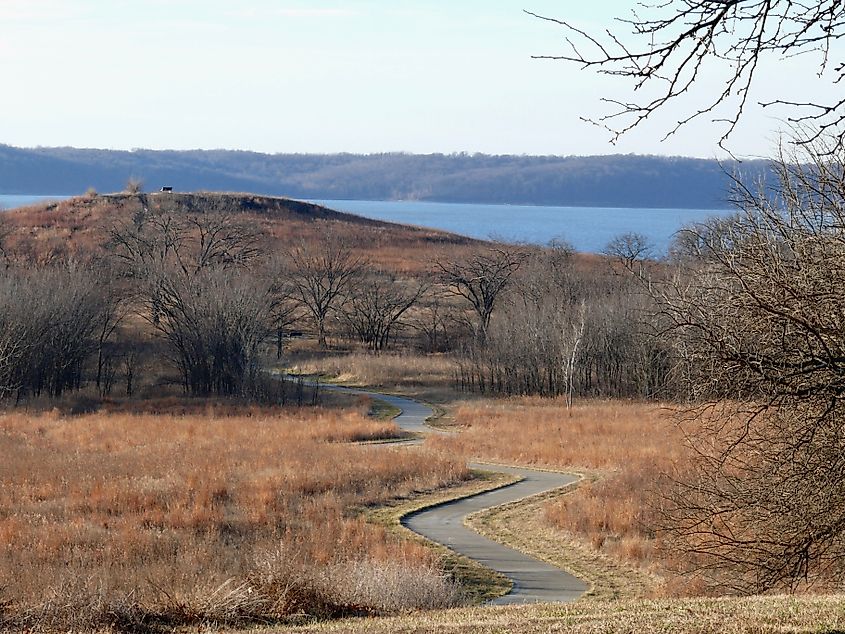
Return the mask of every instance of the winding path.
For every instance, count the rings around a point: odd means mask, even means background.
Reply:
[[[564,602],[576,600],[590,588],[586,583],[561,569],[486,538],[465,526],[464,520],[470,514],[564,486],[576,481],[578,477],[561,473],[487,464],[470,464],[472,468],[517,475],[522,480],[497,489],[427,508],[404,517],[401,523],[411,530],[503,574],[513,582],[513,588],[509,593],[491,602],[495,604],[514,604],[540,602]],[[321,384],[321,387],[343,392],[366,395],[385,402],[401,410],[401,414],[394,419],[401,429],[418,434],[439,433],[425,424],[434,411],[430,407],[410,399],[363,390]]]

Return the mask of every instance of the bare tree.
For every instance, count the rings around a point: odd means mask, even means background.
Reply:
[[[145,207],[129,222],[111,230],[111,246],[116,259],[124,265],[126,274],[136,279],[139,285],[143,314],[167,344],[172,361],[181,373],[185,390],[195,394],[243,394],[255,379],[258,346],[269,330],[274,301],[268,283],[256,276],[248,277],[243,275],[262,253],[260,246],[261,233],[249,223],[229,212],[197,213],[181,213]],[[127,392],[132,390],[132,374],[127,370]]]
[[[417,303],[430,284],[424,279],[414,280],[402,280],[387,272],[371,270],[363,274],[363,279],[357,282],[343,310],[344,319],[356,335],[370,350],[378,352],[387,347],[392,332],[409,309]]]
[[[97,366],[95,382],[97,388],[103,393],[108,393],[102,387],[104,368],[111,361],[107,358],[106,351],[107,345],[120,324],[129,314],[131,310],[131,303],[126,293],[109,277],[102,275],[99,280],[100,309],[97,318],[97,327],[96,331],[97,343]]]
[[[703,76],[724,72],[723,84],[705,105],[684,115],[667,133],[667,137],[689,122],[704,116],[713,116],[727,127],[720,141],[725,142],[736,127],[747,106],[753,84],[764,58],[786,58],[811,53],[817,55],[820,77],[827,72],[831,83],[838,83],[845,73],[845,65],[831,58],[834,44],[845,36],[845,7],[840,0],[813,0],[805,3],[788,0],[669,0],[665,2],[640,3],[626,16],[617,19],[625,33],[608,30],[605,34],[589,33],[566,20],[530,14],[559,25],[565,29],[570,50],[564,54],[535,56],[539,58],[566,60],[601,73],[630,80],[632,88],[650,96],[640,101],[610,98],[602,99],[613,108],[608,115],[591,121],[611,131],[614,141],[665,107],[692,92]],[[836,135],[842,142],[845,117],[845,99],[835,99],[830,103],[820,103],[802,94],[760,104],[764,106],[783,105],[797,112],[789,120],[797,124],[812,124],[819,134]],[[727,114],[720,112],[724,104]]]
[[[327,347],[327,320],[331,313],[339,308],[340,303],[344,300],[345,294],[359,273],[363,262],[341,238],[328,234],[317,247],[302,245],[291,250],[288,255],[291,265],[289,277],[295,298],[311,317],[317,330],[319,346],[324,349]]]
[[[61,396],[66,390],[81,388],[85,363],[96,350],[99,319],[108,311],[95,275],[89,270],[78,267],[67,266],[62,268],[44,269],[31,271],[7,270],[0,281],[0,397],[15,394],[19,397],[27,394]]]
[[[628,232],[617,236],[610,241],[604,250],[604,254],[610,257],[618,260],[628,269],[634,269],[634,264],[650,258],[654,256],[653,246],[649,239],[644,235],[632,232]]]
[[[500,245],[477,251],[460,261],[441,260],[437,262],[441,280],[450,293],[467,301],[477,318],[474,328],[478,340],[482,342],[486,339],[493,311],[501,294],[527,257],[525,253],[515,248]]]
[[[271,312],[271,320],[276,339],[276,353],[277,359],[281,359],[283,353],[285,337],[290,328],[302,318],[302,308],[297,299],[294,285],[291,280],[290,264],[285,258],[271,260],[268,268],[272,280],[270,290],[273,297],[273,304]]]
[[[409,319],[412,328],[418,332],[420,348],[426,352],[445,352],[454,349],[459,341],[466,339],[467,332],[464,322],[458,317],[459,311],[455,304],[454,298],[447,295],[441,287],[432,286],[420,298],[417,305]]]
[[[799,157],[783,157],[779,165],[781,186],[774,192],[756,192],[738,184],[737,199],[744,209],[733,222],[714,233],[706,227],[697,241],[703,257],[686,260],[686,270],[662,286],[661,317],[666,336],[674,337],[685,361],[693,398],[700,405],[692,410],[698,427],[691,440],[698,456],[693,473],[677,480],[667,525],[678,545],[694,556],[695,567],[724,587],[746,592],[840,583],[845,571],[845,436],[842,401],[845,392],[845,294],[845,165],[841,149],[826,147]]]
[[[160,318],[154,326],[169,345],[173,361],[182,374],[185,390],[196,395],[245,395],[257,379],[259,350],[270,329],[273,298],[268,285],[258,279],[241,276],[236,271],[207,269],[189,279],[176,276],[167,278],[160,297]]]
[[[110,247],[117,259],[128,267],[126,271],[134,277],[151,278],[165,268],[172,268],[183,276],[191,276],[208,267],[224,268],[249,266],[262,254],[260,244],[263,234],[251,223],[232,213],[189,213],[149,208],[145,205],[130,221],[117,225],[110,230]]]

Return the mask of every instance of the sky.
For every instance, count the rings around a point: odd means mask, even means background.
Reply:
[[[309,0],[0,0],[0,143],[26,147],[65,146],[123,149],[239,149],[273,153],[375,152],[533,154],[576,155],[626,153],[721,157],[717,144],[720,129],[706,119],[661,142],[673,119],[671,110],[612,145],[608,133],[581,119],[606,112],[601,96],[630,97],[628,86],[560,61],[532,59],[532,55],[555,55],[567,51],[561,28],[526,14],[524,10],[569,20],[593,32],[612,26],[613,16],[627,15],[632,3],[620,0]],[[753,107],[728,147],[738,156],[767,156],[775,149],[782,121]],[[799,58],[761,69],[758,98],[768,97],[784,85],[816,91],[815,61]]]

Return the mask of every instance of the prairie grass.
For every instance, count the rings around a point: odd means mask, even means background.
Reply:
[[[349,385],[382,388],[392,391],[420,393],[424,391],[428,396],[437,391],[451,391],[454,381],[455,362],[453,358],[447,355],[427,355],[392,353],[375,354],[363,352],[325,353],[314,351],[301,351],[291,357],[289,370],[295,373],[324,375],[334,381]]]
[[[654,529],[660,496],[658,487],[664,474],[682,470],[689,458],[683,436],[669,415],[669,411],[658,404],[620,401],[584,401],[568,411],[563,401],[532,398],[517,398],[507,400],[464,403],[455,406],[454,417],[461,433],[434,437],[427,442],[439,450],[472,459],[566,470],[582,473],[586,476],[574,492],[554,498],[545,504],[543,512],[546,523],[573,536],[587,548],[620,560],[663,578],[663,586],[651,589],[656,594],[695,594],[699,589],[670,574],[676,563],[673,553],[665,551]]]
[[[72,256],[84,261],[101,252],[108,239],[108,228],[117,221],[127,221],[144,206],[182,212],[209,210],[240,215],[262,229],[267,237],[267,245],[273,252],[298,244],[317,244],[329,233],[341,234],[357,254],[388,270],[409,273],[419,273],[430,269],[433,256],[448,252],[451,258],[483,243],[469,238],[434,229],[382,222],[324,209],[310,204],[250,194],[198,192],[193,194],[148,194],[143,196],[124,194],[83,196],[57,202],[46,202],[11,211],[4,216],[13,233],[9,239],[9,246],[21,256],[36,261],[47,261],[58,256]]]
[[[57,412],[0,415],[0,620],[0,628],[78,629],[156,622],[183,624],[278,619],[297,613],[329,616],[455,605],[459,594],[441,572],[439,559],[428,549],[360,519],[355,509],[463,481],[470,476],[463,462],[423,450],[355,445],[348,441],[396,436],[398,430],[392,422],[371,420],[354,411],[256,409],[236,413],[210,410],[202,413],[152,414],[98,413],[66,418]]]

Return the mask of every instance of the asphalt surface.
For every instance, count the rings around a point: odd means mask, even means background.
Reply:
[[[471,464],[473,468],[518,475],[523,479],[513,484],[488,492],[434,506],[406,516],[402,521],[403,525],[423,536],[505,575],[514,583],[511,592],[493,601],[493,605],[543,602],[563,602],[574,601],[583,595],[590,587],[583,581],[561,569],[486,538],[465,526],[464,521],[469,514],[565,486],[577,480],[576,476],[561,473],[487,464]],[[326,388],[349,393],[362,394],[384,401],[403,411],[394,421],[404,430],[416,433],[437,433],[424,422],[433,414],[433,410],[424,404],[405,398],[357,389],[321,385]]]

